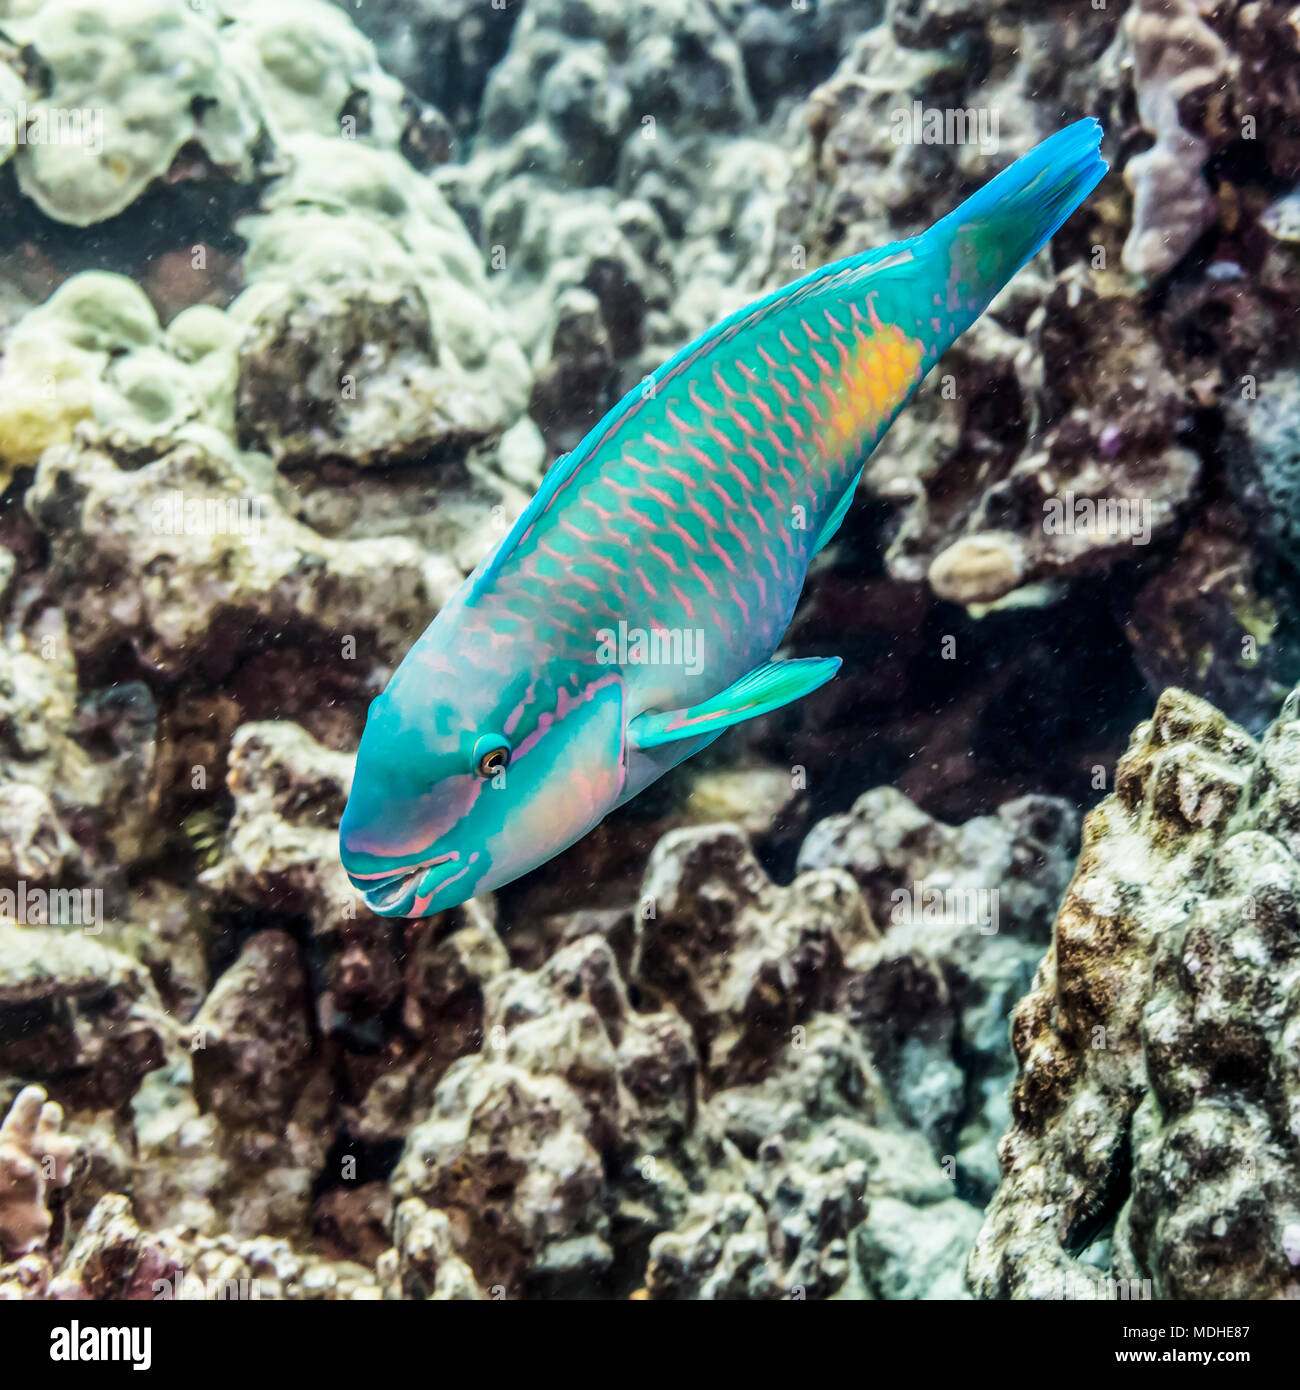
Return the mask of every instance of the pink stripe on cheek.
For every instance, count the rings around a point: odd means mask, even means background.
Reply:
[[[375,873],[363,874],[359,873],[350,875],[355,879],[366,880],[387,879],[397,874],[435,866],[442,863],[459,859],[458,851],[450,853],[413,864],[397,866]]]

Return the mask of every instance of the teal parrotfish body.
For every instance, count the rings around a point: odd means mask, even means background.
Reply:
[[[794,611],[810,561],[841,524],[868,455],[934,363],[1091,192],[1105,172],[1098,124],[1085,119],[1034,148],[922,235],[828,265],[735,314],[686,347],[619,403],[546,477],[529,506],[416,642],[370,710],[339,835],[344,867],[372,910],[385,916],[426,916],[509,882],[569,847],[614,809],[734,724],[813,692],[835,674],[838,658],[772,661]]]

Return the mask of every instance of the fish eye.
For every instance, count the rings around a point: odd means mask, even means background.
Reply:
[[[480,737],[476,742],[472,759],[475,772],[481,777],[487,779],[493,778],[505,770],[510,761],[512,751],[509,742],[502,735],[491,734]]]

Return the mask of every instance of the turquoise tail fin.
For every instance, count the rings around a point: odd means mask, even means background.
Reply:
[[[952,272],[948,283],[950,311],[973,320],[1025,262],[1034,256],[1089,195],[1109,169],[1100,154],[1101,126],[1093,119],[1084,119],[1049,137],[987,183],[951,213],[936,223],[921,239],[928,249],[947,260]]]

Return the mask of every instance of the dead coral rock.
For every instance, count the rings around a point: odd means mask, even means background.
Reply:
[[[646,1153],[682,1140],[694,1125],[697,1058],[684,1026],[674,1014],[634,1014],[609,944],[597,937],[587,937],[559,950],[536,974],[516,971],[492,979],[485,988],[485,1023],[489,1051],[497,1058],[539,1074],[554,1073],[563,1077],[588,1108],[587,1132],[600,1150],[614,1152],[620,1144]]]
[[[926,466],[887,555],[891,571],[900,578],[927,577],[936,595],[968,605],[992,603],[1028,583],[1095,572],[1133,560],[1176,529],[1193,504],[1202,468],[1196,455],[1176,442],[1187,413],[1185,395],[1134,301],[1125,295],[1104,291],[1074,268],[1043,294],[1019,341],[1006,332],[978,331],[953,352],[958,394],[952,443]],[[897,445],[886,440],[883,459],[868,478],[876,479],[901,447],[903,478],[913,472],[914,446],[906,435]],[[1022,420],[1020,430],[1001,431],[999,401],[1010,398]]]
[[[21,1090],[0,1127],[0,1259],[17,1259],[43,1248],[52,1229],[47,1193],[68,1183],[72,1158],[76,1150],[75,1140],[59,1133],[62,1117],[62,1107],[48,1102],[43,1088],[31,1085]]]
[[[873,1031],[854,1015],[853,985],[891,968],[871,954],[907,932],[896,926],[881,943],[848,872],[827,868],[803,874],[788,889],[773,885],[734,826],[671,831],[651,860],[634,918],[627,987],[610,939],[596,933],[568,940],[539,969],[493,972],[483,982],[483,1051],[453,1063],[436,1088],[429,1118],[412,1131],[391,1185],[402,1204],[413,1198],[447,1217],[430,1236],[438,1263],[454,1254],[486,1293],[712,1298],[826,1297],[863,1286],[854,1251],[874,1194],[916,1207],[928,1233],[929,1262],[909,1287],[949,1288],[937,1253],[963,1247],[978,1210],[960,1196],[926,1136],[897,1109],[873,1054]],[[973,1044],[1001,1055],[1007,1049],[996,1019],[1030,977],[1023,943],[975,936],[981,947],[1015,957],[995,997],[992,967],[943,1016],[961,1019]],[[906,1262],[918,1252],[881,1230],[880,1288],[907,1285]],[[384,1277],[427,1292],[440,1286],[438,1267],[413,1275],[397,1232]],[[1002,866],[1007,879],[1056,871],[1053,865]],[[1037,817],[1040,840],[1051,840],[1049,802]],[[944,964],[926,965],[945,990]],[[975,856],[982,837],[974,830],[965,851]],[[920,961],[921,944],[911,937],[905,946]],[[1003,848],[1012,835],[997,820]]]
[[[431,1205],[446,1209],[465,1230],[471,1264],[480,1283],[519,1293],[524,1272],[547,1260],[547,1247],[586,1235],[595,1236],[599,1263],[608,1264],[611,1258],[604,1240],[609,1225],[603,1202],[603,1173],[600,1157],[584,1135],[589,1115],[576,1094],[558,1076],[537,1077],[509,1064],[483,1065],[477,1057],[456,1062],[440,1084],[430,1118],[413,1132],[393,1183],[397,1196],[418,1195]]]
[[[6,785],[0,798],[0,881],[11,884],[18,880],[37,884],[58,882],[70,864],[75,864],[78,857],[76,845],[55,808],[48,793],[36,786],[10,782]]]
[[[955,828],[934,820],[893,789],[881,787],[863,795],[848,814],[826,818],[809,833],[798,859],[800,869],[843,867],[857,879],[875,920],[887,926],[881,939],[860,944],[848,958],[843,1007],[865,1040],[899,1114],[925,1134],[936,1154],[948,1154],[963,1183],[982,1195],[992,1191],[998,1179],[994,1143],[1009,1119],[1005,1095],[1014,1068],[1004,1020],[1030,981],[1071,870],[1079,820],[1071,805],[1059,799],[1029,795],[1003,805],[996,816],[977,817]]]
[[[851,1276],[850,1240],[866,1214],[868,1193],[908,1188],[908,1195],[917,1198],[926,1174],[949,1192],[918,1134],[904,1134],[861,1039],[841,1017],[817,1013],[798,1031],[766,1076],[754,1083],[718,1090],[707,1103],[704,1129],[714,1128],[753,1165],[737,1165],[734,1184],[767,1213],[769,1230],[764,1269],[745,1276],[758,1278],[766,1296],[824,1298],[840,1290]],[[652,1297],[716,1297],[721,1287],[735,1287],[735,1242],[720,1263],[733,1269],[723,1275],[708,1251],[716,1243],[729,1184],[722,1164],[715,1191],[689,1201],[673,1232],[652,1242],[647,1282]],[[904,1180],[899,1152],[910,1152],[911,1176]]]
[[[312,1185],[322,1169],[330,1140],[332,1104],[330,1078],[317,1054],[308,987],[296,944],[284,933],[264,930],[248,941],[235,964],[218,979],[191,1026],[195,1042],[191,1050],[195,1095],[201,1109],[214,1115],[223,1134],[219,1148],[238,1171],[235,1175],[242,1189],[240,1220],[231,1227],[241,1234],[296,1233],[307,1218]]]
[[[286,1123],[309,1082],[314,1049],[309,991],[296,944],[283,932],[263,930],[246,943],[237,961],[217,980],[192,1025],[198,1041],[192,1052],[196,1092],[202,1106],[215,1112],[225,1124],[233,1127],[256,1126],[273,1133]]]
[[[1286,694],[1299,659],[1287,605],[1276,602],[1260,586],[1258,571],[1258,531],[1254,517],[1248,522],[1237,508],[1225,502],[1187,530],[1168,562],[1152,575],[1124,607],[1125,628],[1135,637],[1135,657],[1150,687],[1163,687],[1183,679],[1189,671],[1201,673],[1199,693],[1218,707],[1228,709],[1249,729],[1258,730],[1267,725]]]
[[[1108,179],[936,369],[869,462],[863,485],[894,514],[846,546],[885,543],[890,577],[983,613],[991,606],[1080,604],[1103,577],[1114,616],[1154,694],[1171,683],[1202,694],[1254,729],[1276,704],[1278,672],[1288,672],[1295,603],[1275,569],[1259,568],[1254,544],[1215,525],[1223,497],[1222,417],[1244,414],[1262,453],[1285,464],[1282,394],[1252,420],[1232,402],[1250,383],[1292,368],[1282,352],[1300,295],[1294,257],[1277,236],[1291,221],[1277,192],[1300,174],[1295,85],[1289,78],[1300,42],[1289,8],[1276,2],[1212,8],[1185,0],[1148,0],[1095,14],[1081,29],[1054,8],[890,5],[887,21],[862,35],[808,102],[772,244],[771,279],[788,280],[790,248],[805,250],[812,265],[914,233],[973,190],[989,169],[1049,132],[1036,94],[1050,91],[1074,113],[1098,115],[1113,147],[1105,152],[1139,193],[1135,205]],[[928,145],[908,129],[915,102],[923,112],[996,112],[1000,128],[995,152],[975,137]],[[1215,563],[1200,569],[1179,540],[1217,532]],[[1271,533],[1286,509],[1242,504]],[[1240,653],[1273,641],[1276,649],[1248,670]],[[809,584],[812,605],[835,580],[829,567]],[[1213,601],[1201,612],[1188,599],[1208,583]],[[1163,278],[1160,296],[1145,293],[1136,276]],[[1155,141],[1149,150],[1133,139],[1134,116]],[[1148,590],[1136,615],[1129,601],[1134,579]],[[962,58],[974,41],[983,56],[975,68]],[[844,619],[861,631],[862,603]]]
[[[90,1214],[58,1278],[67,1296],[106,1300],[242,1301],[247,1300],[332,1301],[379,1298],[380,1291],[370,1270],[349,1261],[333,1262],[300,1252],[282,1239],[196,1236],[182,1229],[144,1230],[138,1224],[129,1198],[117,1194],[104,1197]]]
[[[800,1292],[779,1287],[770,1263],[765,1214],[759,1203],[744,1193],[709,1194],[699,1205],[704,1211],[685,1229],[660,1236],[653,1242],[646,1277],[646,1287],[652,1299],[713,1299],[774,1300]]]
[[[389,1297],[443,1301],[475,1301],[483,1297],[470,1268],[456,1252],[451,1223],[446,1213],[432,1209],[417,1199],[412,1198],[399,1203],[393,1215],[394,1247],[380,1258],[377,1269],[387,1288]]]
[[[373,1266],[391,1246],[392,1199],[386,1182],[370,1181],[331,1189],[316,1200],[313,1207],[313,1245],[318,1251]]]
[[[219,860],[200,879],[218,904],[231,902],[264,908],[271,905],[286,915],[307,917],[320,934],[356,924],[360,917],[370,917],[347,878],[337,855],[338,827],[351,785],[353,758],[322,746],[299,725],[286,721],[260,721],[242,725],[233,735],[228,756],[227,786],[235,805]]]
[[[136,1152],[131,1184],[139,1217],[152,1228],[178,1227],[215,1237],[223,1232],[242,1237],[269,1235],[305,1241],[311,1226],[313,1188],[322,1177],[334,1130],[332,1082],[315,1035],[311,995],[296,943],[284,932],[267,929],[246,940],[237,960],[219,977],[192,1022],[182,1032],[187,1052],[146,1079],[132,1101]]]
[[[848,870],[862,889],[874,920],[882,924],[908,920],[899,910],[903,905],[924,921],[924,903],[914,902],[915,890],[929,887],[963,902],[970,893],[997,894],[998,919],[990,925],[998,932],[1044,942],[1069,876],[1078,832],[1078,814],[1061,798],[1028,795],[1003,804],[995,815],[977,817],[953,827],[933,818],[892,787],[879,787],[861,795],[849,812],[823,819],[812,829],[799,852],[798,867],[803,871],[836,867]]]
[[[97,1110],[121,1105],[134,1094],[143,1076],[176,1054],[178,1026],[166,1014],[147,971],[132,958],[107,948],[79,930],[48,926],[23,927],[0,919],[0,1042],[0,1073],[42,1077],[66,1105]]]
[[[1021,1070],[1013,1092],[1013,1123],[1001,1146],[1003,1177],[969,1266],[972,1287],[982,1296],[1063,1297],[1108,1277],[1151,1283],[1158,1298],[1293,1297],[1297,1289],[1287,1232],[1296,1220],[1294,1019],[1298,952],[1294,905],[1300,797],[1300,692],[1293,693],[1259,744],[1201,700],[1170,689],[1138,730],[1117,771],[1115,792],[1086,821],[1083,852],[1055,926],[1053,946],[1014,1018],[1013,1035]]]
[[[345,950],[332,959],[328,991],[320,1003],[334,1009],[330,1025],[345,1048],[339,1059],[345,1075],[345,1115],[349,1132],[367,1144],[404,1139],[412,1127],[428,1114],[437,1085],[453,1062],[482,1048],[484,1040],[484,993],[489,982],[510,969],[510,958],[496,930],[490,901],[471,900],[444,918],[413,922],[406,930],[401,962],[393,960],[391,937],[344,933]],[[377,1051],[366,1032],[365,999],[380,996],[392,992],[402,1025]]]
[[[378,287],[364,283],[293,288],[262,307],[241,345],[235,421],[244,443],[269,452],[280,465],[340,459],[358,466],[399,463],[436,452],[456,454],[500,431],[504,424],[491,398],[475,392],[466,381],[439,368],[427,307],[417,285]]]
[[[345,685],[365,679],[365,672],[393,663],[450,592],[460,575],[432,560],[406,539],[331,541],[288,517],[275,499],[273,480],[211,435],[205,444],[175,443],[142,468],[122,468],[107,449],[87,442],[47,451],[26,500],[29,512],[51,541],[53,580],[61,587],[74,651],[94,659],[127,642],[146,666],[164,673],[203,671],[213,680],[235,668],[251,643],[291,631],[302,641],[328,643],[337,679]],[[356,660],[343,659],[340,633],[352,637]]]
[[[873,1298],[892,1301],[921,1299],[951,1301],[969,1298],[963,1279],[963,1266],[981,1224],[978,1208],[952,1197],[921,1209],[892,1197],[873,1200],[868,1219],[856,1232],[855,1252],[866,1292]]]
[[[607,943],[590,936],[560,950],[539,973],[512,971],[494,978],[485,986],[485,1052],[453,1063],[436,1090],[431,1117],[413,1131],[393,1182],[398,1196],[415,1195],[448,1212],[461,1232],[460,1247],[482,1287],[500,1286],[513,1294],[549,1281],[598,1281],[611,1264],[608,1176],[625,1171],[681,1139],[694,1123],[696,1060],[688,1029],[672,1014],[634,1015]]]
[[[1202,18],[1195,0],[1138,0],[1125,16],[1125,34],[1133,55],[1138,112],[1143,125],[1155,139],[1153,146],[1129,161],[1124,175],[1135,196],[1132,227],[1122,253],[1126,270],[1140,278],[1154,278],[1172,269],[1215,219],[1215,203],[1201,171],[1212,149],[1210,137],[1224,144],[1223,95],[1233,63],[1227,46]],[[1202,114],[1190,130],[1183,122],[1199,105]]]
[[[153,785],[158,713],[153,697],[142,682],[122,682],[95,690],[81,687],[63,616],[39,590],[27,589],[13,599],[16,612],[0,648],[0,882],[11,887],[16,880],[49,885],[112,879],[125,866],[157,854],[156,801]]]
[[[844,953],[876,931],[852,882],[840,871],[821,871],[802,877],[787,889],[774,885],[755,858],[744,836],[733,826],[713,826],[672,831],[658,843],[648,864],[642,891],[633,977],[673,1003],[693,1026],[713,1084],[725,1084],[757,1075],[814,1008],[825,1006],[841,977]]]

